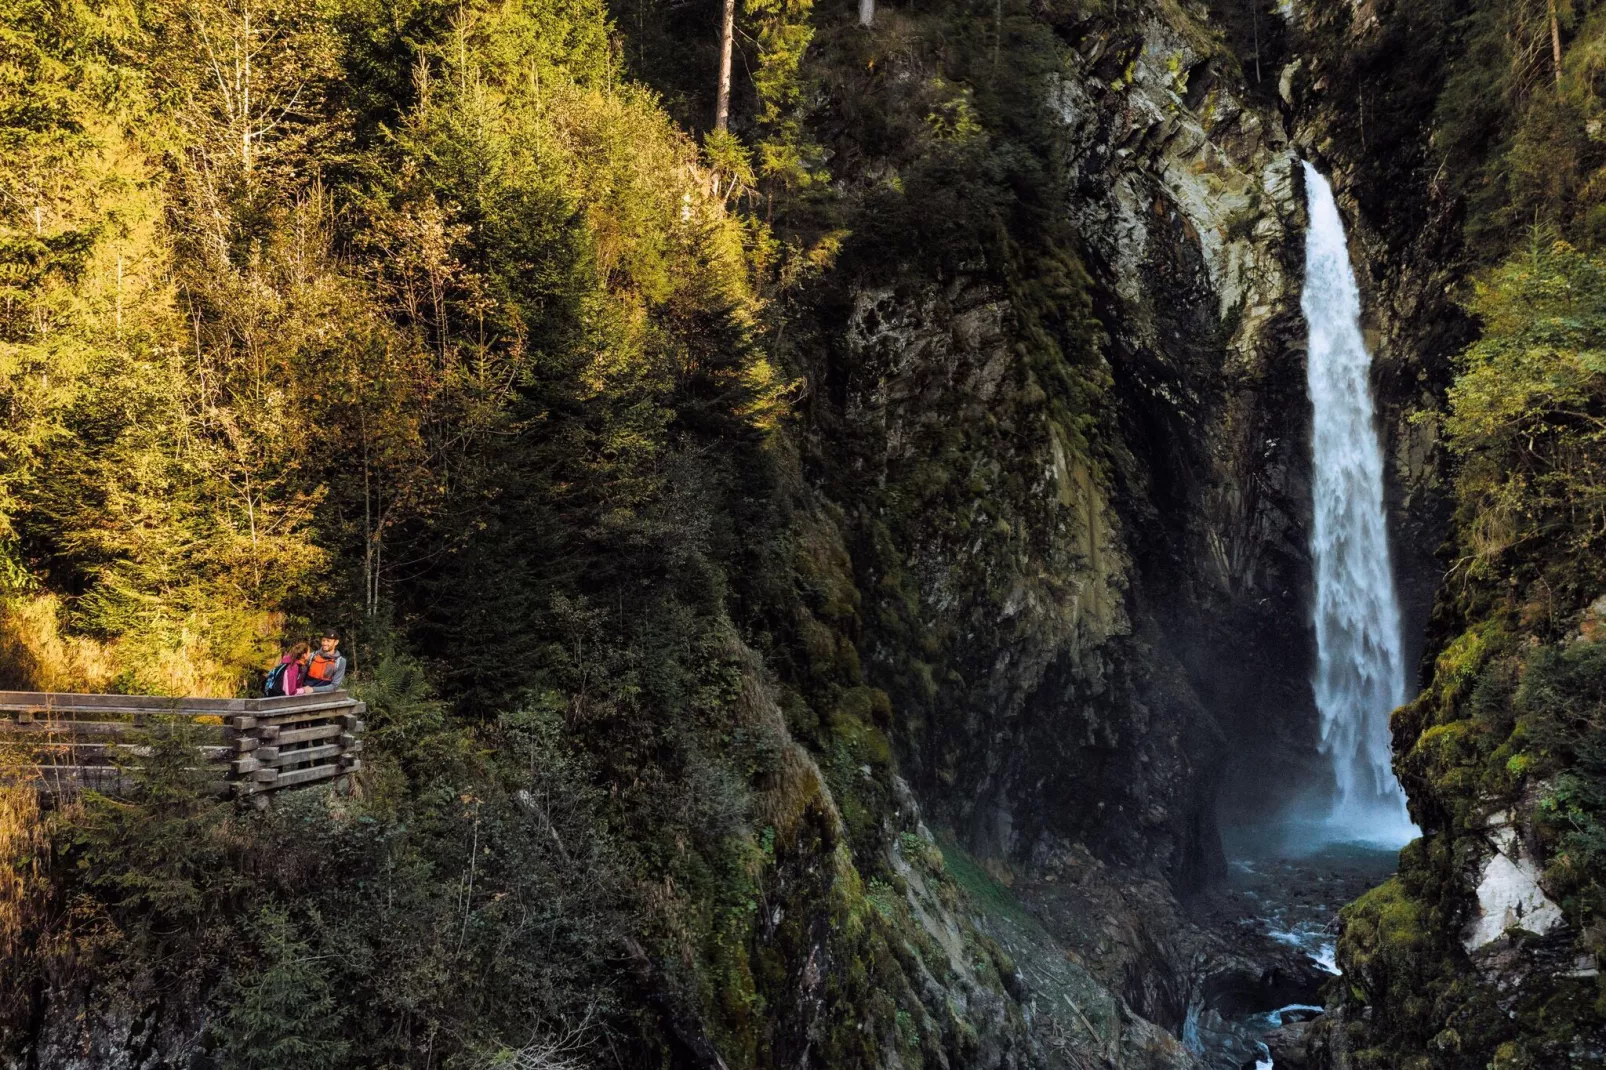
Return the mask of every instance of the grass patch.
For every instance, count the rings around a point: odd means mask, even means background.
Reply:
[[[967,894],[978,909],[1003,916],[1019,924],[1038,927],[1038,923],[1031,917],[1009,889],[993,878],[979,862],[959,844],[951,830],[944,829],[936,832],[935,837],[943,856],[944,868],[957,887]]]

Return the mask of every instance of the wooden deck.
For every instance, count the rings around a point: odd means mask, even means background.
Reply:
[[[197,739],[198,767],[216,772],[214,783],[218,791],[241,797],[348,778],[360,769],[364,705],[343,692],[262,699],[210,699],[66,693],[0,692],[0,776],[29,779],[56,794],[88,789],[115,794],[127,788],[141,755],[148,753],[148,734],[153,727],[174,721],[189,721]]]

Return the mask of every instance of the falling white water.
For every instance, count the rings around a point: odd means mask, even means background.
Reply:
[[[1318,656],[1314,687],[1321,723],[1321,749],[1330,759],[1338,790],[1324,830],[1333,838],[1402,844],[1418,834],[1407,814],[1404,795],[1391,769],[1390,712],[1406,699],[1400,614],[1390,561],[1383,502],[1383,465],[1369,381],[1370,360],[1359,326],[1359,298],[1341,219],[1328,181],[1307,162],[1304,166],[1310,221],[1306,239],[1306,278],[1301,305],[1309,327],[1308,392],[1314,411],[1313,427],[1315,610]]]

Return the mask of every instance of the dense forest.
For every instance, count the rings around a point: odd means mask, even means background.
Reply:
[[[197,779],[181,726],[155,730],[131,794],[43,802],[26,786],[0,793],[0,1061],[15,1067],[999,1067],[1104,1065],[1153,1019],[1179,1036],[1192,991],[1161,991],[1138,954],[1092,972],[1114,992],[1104,1016],[1078,994],[1059,1034],[984,914],[1027,926],[1009,889],[1084,857],[1186,896],[1220,871],[1210,774],[1260,707],[1200,682],[1245,633],[1303,629],[1244,611],[1218,634],[1189,615],[1291,586],[1210,543],[1226,595],[1183,594],[1205,501],[1270,498],[1202,473],[1207,408],[1235,433],[1254,420],[1221,398],[1275,378],[1254,354],[1290,349],[1278,334],[1241,346],[1254,302],[1203,297],[1207,245],[1260,242],[1270,200],[1218,181],[1219,239],[1155,198],[1139,205],[1164,244],[1140,272],[1092,235],[1097,182],[1165,139],[1121,133],[1161,82],[1173,133],[1182,116],[1265,171],[1273,125],[1334,170],[1371,250],[1372,288],[1426,279],[1434,350],[1410,365],[1411,426],[1429,439],[1447,521],[1420,696],[1394,715],[1396,764],[1421,830],[1395,878],[1346,909],[1320,1066],[1425,1070],[1590,1066],[1606,1043],[1606,356],[1606,7],[1587,0],[1214,0],[926,0],[905,6],[746,0],[735,9],[730,122],[716,123],[721,5],[643,0],[11,0],[0,12],[0,677],[6,689],[227,697],[254,693],[287,638],[337,628],[368,712],[368,762],[351,794],[300,793],[261,809],[214,798]],[[1563,938],[1511,938],[1521,964],[1473,962],[1461,941],[1481,832],[1494,811],[1518,812],[1567,923]],[[946,359],[918,332],[945,316],[1000,361],[898,396],[900,367]],[[1134,341],[1133,308],[1154,312],[1142,330],[1230,368],[1191,378]],[[1194,1066],[1177,1042],[1145,1035],[1149,1067]],[[1175,304],[1131,298],[1138,275]]]
[[[369,703],[369,762],[359,795],[251,811],[209,799],[188,774],[181,731],[157,741],[130,799],[91,796],[43,813],[20,791],[6,812],[4,1039],[18,1059],[114,1058],[119,1007],[192,1033],[207,1065],[250,1067],[773,1065],[811,1049],[824,1066],[876,1065],[884,1049],[937,1058],[975,1045],[974,1029],[911,989],[918,947],[880,848],[900,835],[942,865],[891,796],[887,693],[867,683],[852,645],[861,599],[837,537],[810,498],[791,437],[818,385],[778,357],[796,296],[843,254],[847,213],[800,121],[801,57],[815,32],[806,3],[745,9],[741,137],[687,134],[635,72],[675,54],[675,9],[609,12],[597,4],[45,3],[6,6],[3,61],[4,674],[8,688],[227,696],[253,686],[285,637],[334,624],[348,637],[356,690]],[[927,207],[884,205],[865,217],[951,260],[979,255],[1022,170],[989,154],[968,87],[937,85],[902,140],[913,190],[942,188],[953,211],[911,228]],[[1085,333],[1074,259],[1025,286],[1071,299],[1046,310],[1040,347]],[[783,1005],[800,946],[830,945],[832,971],[802,1005]],[[47,1005],[68,1007],[67,1035],[40,1030]],[[982,940],[972,968],[1000,980]],[[632,38],[616,22],[652,20]]]

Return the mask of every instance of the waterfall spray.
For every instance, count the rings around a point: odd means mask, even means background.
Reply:
[[[1316,574],[1314,618],[1319,652],[1313,687],[1321,723],[1321,748],[1330,760],[1337,787],[1326,829],[1335,838],[1402,844],[1418,833],[1407,815],[1404,795],[1391,769],[1390,712],[1406,699],[1400,613],[1390,561],[1383,502],[1383,465],[1369,380],[1371,358],[1361,334],[1359,297],[1341,219],[1328,181],[1308,162],[1304,166],[1310,221],[1306,239],[1306,278],[1301,304],[1309,327],[1308,392],[1313,408],[1314,518],[1312,548]]]

